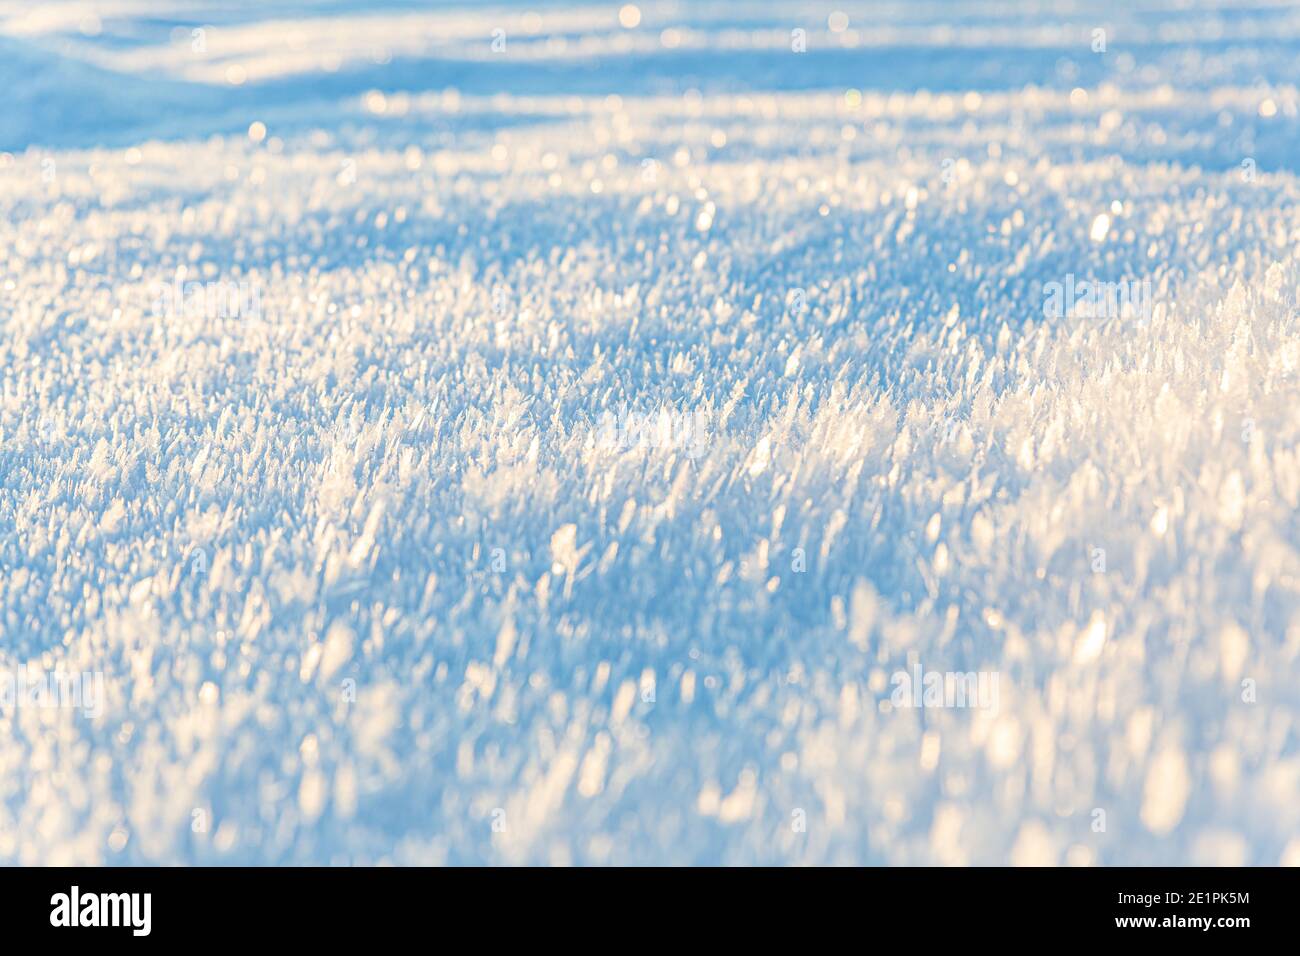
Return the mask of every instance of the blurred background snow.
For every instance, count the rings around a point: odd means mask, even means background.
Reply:
[[[0,674],[103,673],[103,713],[0,700],[0,863],[487,863],[1300,864],[1300,420],[1296,416],[1300,8],[1284,3],[332,3],[0,2]],[[899,673],[995,674],[997,701],[974,707],[895,707]],[[1139,313],[1045,312],[1045,283],[1143,282],[1150,296]]]

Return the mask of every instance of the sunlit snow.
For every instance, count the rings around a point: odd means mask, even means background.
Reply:
[[[515,863],[1300,864],[1300,180],[1300,9],[1267,3],[651,3],[581,4],[0,2],[0,863]]]

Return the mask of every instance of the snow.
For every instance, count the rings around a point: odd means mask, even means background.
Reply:
[[[1130,5],[711,3],[536,5],[149,2],[0,2],[0,664],[0,863],[1300,864],[1300,420],[1297,409],[1300,11],[1288,5],[1207,0]],[[101,676],[97,709],[58,696],[56,675]],[[5,695],[5,675],[48,691]]]

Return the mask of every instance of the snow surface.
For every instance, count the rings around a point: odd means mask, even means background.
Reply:
[[[1300,9],[1267,2],[876,4],[784,3],[641,3],[636,26],[611,5],[288,2],[0,2],[0,674],[102,673],[102,712],[12,700],[0,709],[0,863],[825,863],[1270,864],[1300,862],[1300,417],[1297,413]],[[996,707],[893,707],[894,675],[914,669],[995,675]],[[1045,283],[1145,282],[1144,308],[1098,315],[1044,311]],[[230,289],[246,293],[239,315],[219,305]]]

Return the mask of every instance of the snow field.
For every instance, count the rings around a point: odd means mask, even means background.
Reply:
[[[25,106],[0,129],[0,579],[0,673],[102,673],[103,710],[0,704],[0,861],[11,863],[474,863],[1271,864],[1300,862],[1297,361],[1296,87],[1284,68],[1300,34],[1291,8],[1194,7],[1161,34],[1162,11],[1115,12],[1111,49],[1093,54],[1086,18],[1046,34],[1010,5],[890,7],[848,47],[821,7],[641,6],[637,29],[619,27],[612,8],[308,14],[287,4],[212,28],[202,57],[128,5],[106,9],[89,37],[79,20],[0,19],[0,43],[22,51],[36,102],[99,86],[81,70],[117,71],[126,89],[154,70],[176,85],[122,99],[104,130],[91,117],[42,133]],[[1044,314],[1046,283],[1145,282],[1151,298],[1140,314]],[[914,672],[996,675],[996,704],[907,706],[896,687]],[[793,22],[808,24],[808,53],[786,52]],[[216,11],[182,8],[176,24],[212,24]],[[495,23],[512,38],[500,59],[489,48]]]

